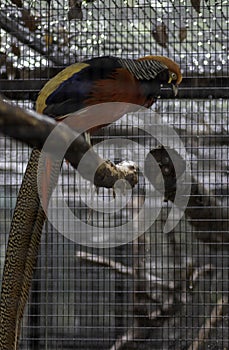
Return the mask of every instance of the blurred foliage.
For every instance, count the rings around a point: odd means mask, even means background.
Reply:
[[[79,60],[94,56],[110,55],[136,57],[151,54],[161,54],[169,56],[179,62],[186,75],[201,74],[226,74],[228,58],[228,1],[225,0],[217,3],[212,0],[207,1],[193,0],[182,0],[178,2],[173,0],[117,0],[113,1],[97,0],[54,0],[50,1],[18,0],[1,0],[0,27],[2,19],[10,21],[15,25],[10,31],[1,29],[0,34],[0,53],[7,56],[6,60],[11,61],[13,66],[19,68],[28,67],[32,69],[42,66],[53,65],[64,66]],[[36,44],[36,49],[29,44],[28,40]],[[4,70],[2,63],[0,69]]]

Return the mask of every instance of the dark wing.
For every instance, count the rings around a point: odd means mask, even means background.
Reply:
[[[76,111],[82,108],[86,107],[85,102],[93,89],[94,85],[97,81],[110,78],[117,68],[122,68],[118,58],[108,56],[106,57],[96,58],[79,63],[74,64],[66,68],[50,80],[41,90],[37,100],[36,107],[37,111],[55,117],[62,116]]]

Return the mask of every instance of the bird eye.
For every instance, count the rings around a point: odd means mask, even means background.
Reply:
[[[171,76],[172,80],[177,80],[177,76],[176,73],[171,73]]]

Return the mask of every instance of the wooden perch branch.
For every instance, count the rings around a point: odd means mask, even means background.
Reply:
[[[87,159],[85,164],[83,173],[81,175],[88,180],[92,182],[98,187],[112,188],[117,180],[124,179],[128,181],[132,187],[138,182],[137,173],[137,167],[131,161],[131,164],[127,163],[121,166],[117,166],[109,161],[105,161],[97,155],[86,141],[83,136],[79,136],[75,133],[75,139],[67,150],[65,157],[76,170],[80,161],[87,151]],[[39,114],[33,111],[27,111],[21,108],[16,107],[0,98],[0,131],[6,135],[28,144],[29,146],[41,149],[43,145],[50,133],[57,125],[54,119]],[[74,131],[62,122],[58,128],[57,133],[58,141],[58,145],[55,144],[54,147],[66,147],[69,141],[74,135]],[[93,179],[92,177],[95,169],[97,170]]]
[[[38,190],[37,178],[40,153],[37,148],[33,150],[28,164],[18,196],[10,231],[3,274],[0,307],[0,346],[1,350],[14,350],[18,349],[18,343],[20,332],[20,326],[33,275],[33,271],[36,265],[37,252],[39,248],[42,229],[45,219],[45,214],[41,205]],[[132,187],[137,183],[137,168],[132,162],[130,166],[128,163],[115,166],[113,163],[104,160],[99,157],[85,140],[84,137],[75,132],[64,123],[58,124],[51,118],[40,115],[34,112],[29,112],[14,106],[0,98],[0,128],[1,132],[18,140],[25,142],[30,146],[41,148],[46,139],[54,128],[57,133],[51,145],[53,149],[67,149],[66,158],[76,169],[83,156],[87,153],[87,158],[82,175],[87,179],[94,182],[97,186],[112,187],[118,179],[128,179]],[[57,167],[51,177],[56,179]]]
[[[194,285],[198,280],[198,279],[206,273],[209,272],[213,271],[216,268],[211,264],[206,264],[206,265],[198,267],[195,269],[190,277],[190,286],[188,286],[192,289]]]
[[[211,313],[210,317],[206,319],[206,321],[202,326],[199,331],[198,336],[189,347],[188,350],[196,350],[201,349],[204,342],[205,340],[206,342],[212,329],[216,324],[223,312],[223,307],[226,303],[227,305],[227,301],[224,296],[224,298],[220,298],[217,302]]]
[[[134,273],[134,271],[132,267],[129,267],[122,264],[113,260],[106,258],[103,256],[92,254],[85,252],[81,251],[77,251],[79,252],[76,252],[76,257],[90,262],[104,266],[107,266],[122,274],[133,275]]]
[[[109,350],[120,350],[123,346],[124,348],[125,344],[129,343],[133,341],[135,341],[136,338],[138,338],[139,332],[138,326],[139,325],[135,324],[136,321],[135,321],[133,327],[129,329],[128,330],[121,338],[118,338]]]
[[[186,217],[190,220],[191,224],[198,228],[196,235],[201,240],[208,242],[217,242],[228,241],[229,237],[227,227],[227,212],[216,203],[212,203],[211,197],[204,193],[201,193],[198,185],[193,178],[192,180],[191,195],[185,213]],[[48,135],[56,125],[53,119],[39,115],[34,112],[25,112],[24,110],[18,109],[8,104],[6,107],[0,99],[0,129],[4,134],[15,138],[25,142],[32,147],[36,147],[41,148]],[[88,174],[91,173],[90,169],[95,169],[96,163],[99,167],[101,163],[102,174],[108,174],[104,177],[97,177],[96,182],[96,186],[100,187],[112,187],[117,179],[122,178],[126,178],[124,174],[110,162],[103,162],[95,153],[92,157],[92,162],[88,162]],[[73,167],[77,168],[78,162],[89,147],[84,141],[78,142],[77,139],[69,149],[66,157]],[[124,130],[124,134],[122,128],[118,131],[122,137],[127,132],[129,134],[138,135],[138,128]],[[128,179],[133,186],[136,180],[134,173],[132,179]],[[102,137],[106,134],[107,130],[102,130],[98,133]],[[117,129],[108,128],[111,133],[117,133]],[[171,178],[172,182],[168,181],[169,186],[174,185],[174,179]],[[65,130],[63,125],[62,134],[70,132]],[[60,140],[65,136],[60,136]],[[84,144],[81,150],[82,143]],[[91,154],[95,152],[90,151]],[[129,174],[132,172],[128,170]]]
[[[124,265],[114,260],[106,258],[103,256],[92,254],[83,251],[80,251],[76,252],[76,257],[97,264],[104,266],[107,266],[122,274],[126,274],[132,276],[136,273],[135,269],[129,266]],[[162,287],[167,289],[168,290],[174,290],[175,287],[173,282],[165,281],[161,278],[152,274],[153,273],[145,273],[145,277],[146,281],[157,286],[158,287]],[[148,297],[151,298],[150,294],[147,293]]]

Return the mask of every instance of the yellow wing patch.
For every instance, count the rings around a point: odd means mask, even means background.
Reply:
[[[44,109],[47,107],[46,102],[47,98],[59,87],[61,83],[73,76],[76,73],[89,66],[89,64],[83,63],[76,63],[74,64],[69,66],[64,69],[46,83],[39,93],[36,103],[36,111],[39,113],[43,113]]]

